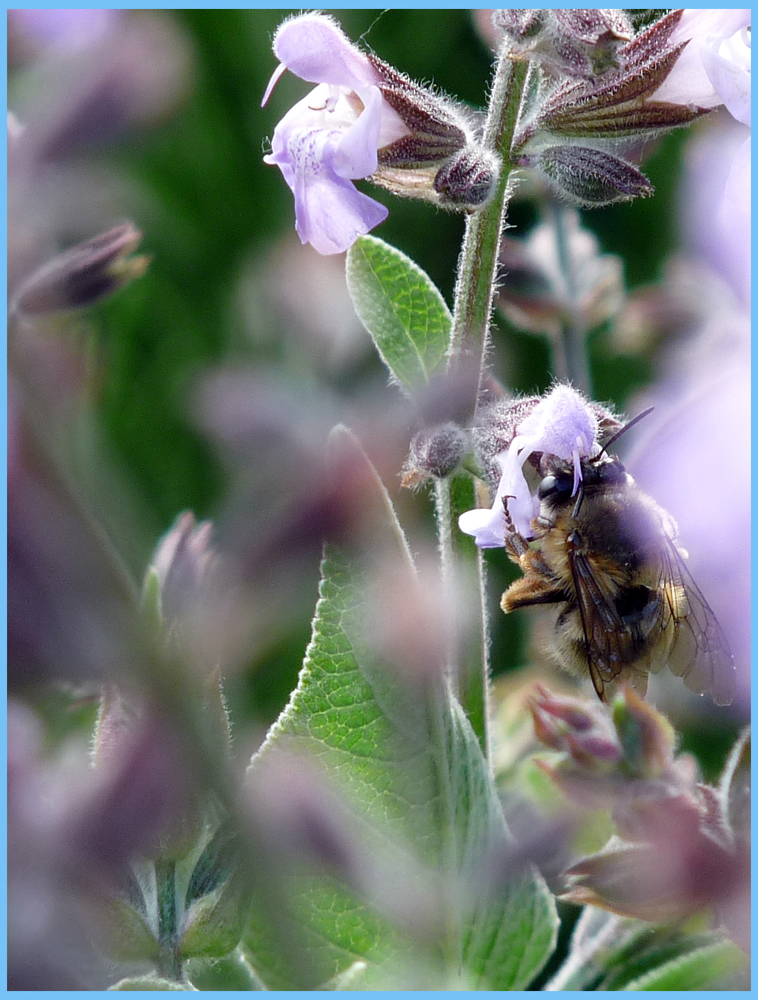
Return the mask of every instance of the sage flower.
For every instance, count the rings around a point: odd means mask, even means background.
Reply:
[[[473,211],[482,207],[491,198],[499,171],[498,158],[479,141],[475,119],[467,109],[425,87],[419,86],[382,60],[353,46],[334,21],[322,14],[305,14],[285,22],[276,32],[273,49],[280,61],[264,96],[264,105],[281,74],[287,69],[318,86],[286,114],[274,132],[271,152],[263,160],[279,167],[295,196],[296,228],[301,239],[323,254],[341,253],[387,217],[387,208],[357,190],[353,181],[366,178],[400,196],[430,201],[453,210]]]
[[[523,472],[524,464],[536,451],[573,461],[574,469],[573,494],[577,491],[581,478],[581,458],[599,454],[598,419],[594,408],[577,392],[568,385],[558,384],[545,396],[517,426],[508,448],[495,457],[502,473],[492,508],[467,511],[459,517],[459,526],[462,531],[475,537],[477,547],[504,547],[507,530],[504,501],[508,503],[508,512],[516,530],[527,538],[531,535],[531,519],[538,513],[539,503],[530,490]]]
[[[656,101],[709,108],[725,104],[734,117],[745,124],[750,123],[750,33],[746,30],[751,22],[751,9],[690,9],[684,11],[670,38],[672,45],[687,42],[674,67],[654,95]]]
[[[345,251],[359,235],[367,233],[387,218],[387,208],[356,189],[353,181],[371,176],[378,168],[378,150],[410,133],[400,117],[384,100],[380,88],[382,78],[364,53],[354,46],[331,18],[318,14],[305,14],[282,23],[275,36],[272,48],[281,63],[272,76],[263,99],[264,106],[276,82],[286,69],[317,87],[287,113],[274,130],[271,153],[263,158],[266,163],[278,166],[295,197],[296,229],[303,243],[309,243],[321,254],[333,254]]]

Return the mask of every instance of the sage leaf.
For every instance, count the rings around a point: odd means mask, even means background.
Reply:
[[[522,871],[490,893],[484,880],[486,858],[509,839],[489,769],[466,717],[444,682],[425,692],[408,684],[391,664],[383,661],[367,635],[369,562],[358,553],[327,547],[322,565],[322,579],[311,639],[295,693],[251,764],[251,775],[287,754],[315,761],[340,794],[365,836],[362,865],[360,885],[326,874],[301,875],[292,881],[292,918],[310,966],[310,988],[339,977],[360,961],[367,963],[364,984],[391,979],[393,969],[434,954],[448,981],[468,989],[522,989],[536,976],[554,948],[557,925],[554,899],[536,872]],[[294,963],[282,952],[283,944],[265,913],[253,917],[243,938],[244,952],[271,989],[303,988]],[[394,545],[398,577],[414,571],[405,541],[383,486],[374,472],[377,491],[384,497],[385,523],[376,545],[386,556]],[[404,921],[403,907],[417,903],[417,919]],[[398,879],[395,871],[404,865],[408,875]],[[388,863],[381,867],[382,844]],[[425,893],[432,905],[423,908]],[[392,891],[381,893],[387,881]]]
[[[371,336],[381,357],[395,380],[412,393],[427,384],[430,378],[441,366],[445,358],[452,326],[452,316],[441,294],[426,273],[404,254],[378,238],[364,235],[356,241],[347,253],[346,272],[348,289],[358,316]]]

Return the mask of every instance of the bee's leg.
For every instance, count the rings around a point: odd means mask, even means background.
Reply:
[[[506,535],[505,542],[505,548],[508,555],[511,560],[521,566],[523,557],[530,551],[528,541],[519,533],[514,531]]]
[[[514,498],[507,495],[502,498],[506,526],[505,547],[507,553],[510,559],[526,571],[523,559],[530,552],[529,544],[522,534],[516,529],[508,508],[508,500]]]
[[[558,582],[548,571],[545,575],[533,565],[532,571],[513,583],[504,593],[501,600],[501,608],[506,613],[525,607],[547,604],[565,603],[571,598],[560,586]],[[534,557],[535,553],[529,553]]]

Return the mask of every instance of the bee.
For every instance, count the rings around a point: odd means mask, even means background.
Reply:
[[[628,424],[612,438],[598,456],[581,459],[581,483],[574,495],[574,465],[554,456],[542,455],[540,471],[543,477],[536,493],[541,507],[531,524],[533,539],[528,541],[513,528],[505,497],[506,551],[525,574],[505,591],[500,605],[507,614],[522,607],[557,605],[550,654],[566,670],[590,678],[601,701],[611,700],[619,683],[628,682],[644,697],[650,672],[657,673],[665,666],[695,693],[710,693],[716,705],[730,705],[735,693],[735,669],[728,642],[712,610],[684,563],[685,553],[676,545],[677,527],[672,517],[638,487],[620,460],[605,450],[632,424]]]

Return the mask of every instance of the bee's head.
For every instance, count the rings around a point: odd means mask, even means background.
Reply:
[[[627,474],[624,465],[616,456],[610,456],[601,452],[597,457],[582,459],[580,488],[578,492],[574,492],[574,470],[572,464],[551,456],[552,460],[542,464],[544,474],[537,491],[538,499],[552,507],[557,507],[568,502],[573,496],[577,496],[579,502],[585,491],[598,487],[612,486],[624,482]]]
[[[537,491],[538,500],[554,510],[567,503],[575,496],[573,516],[578,516],[586,492],[594,489],[612,487],[624,483],[627,478],[626,469],[619,458],[608,453],[610,446],[616,442],[619,437],[652,411],[652,406],[639,414],[626,424],[609,439],[598,454],[592,457],[582,457],[580,463],[580,473],[579,477],[573,463],[553,455],[543,454],[540,463],[540,470],[543,476]]]

